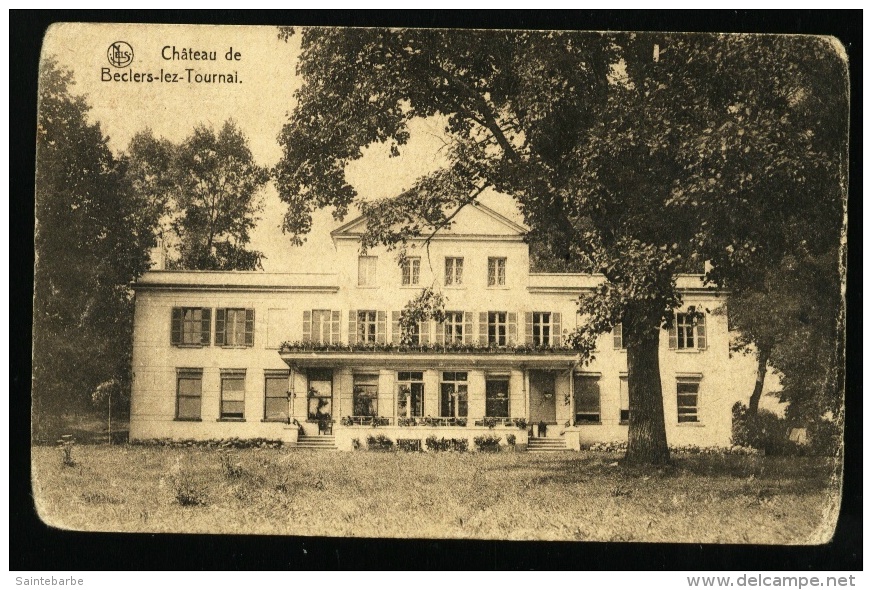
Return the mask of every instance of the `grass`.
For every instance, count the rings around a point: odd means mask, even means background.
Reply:
[[[664,468],[634,468],[617,465],[618,454],[588,452],[533,455],[522,453],[337,453],[280,449],[249,449],[226,452],[211,449],[92,445],[77,445],[73,450],[74,467],[64,467],[60,449],[41,446],[33,447],[33,483],[37,509],[45,523],[62,528],[97,531],[244,533],[345,537],[468,538],[728,543],[801,544],[826,542],[833,532],[839,501],[838,469],[832,459],[723,456],[676,456],[674,464]]]

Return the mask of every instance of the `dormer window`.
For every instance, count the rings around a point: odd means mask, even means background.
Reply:
[[[373,256],[359,256],[358,273],[358,285],[362,287],[372,287],[376,286],[377,257]]]
[[[488,260],[488,287],[502,286],[506,286],[506,258],[489,257]]]
[[[402,262],[401,267],[402,275],[401,284],[404,286],[414,286],[420,284],[420,267],[421,261],[420,257],[407,257]]]

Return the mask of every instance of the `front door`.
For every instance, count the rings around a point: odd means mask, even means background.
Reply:
[[[333,376],[331,369],[310,369],[308,373],[308,388],[307,395],[308,419],[319,421],[332,419]]]
[[[555,373],[551,371],[530,371],[529,377],[530,385],[530,418],[531,424],[535,426],[542,422],[549,424],[556,424],[555,377]]]

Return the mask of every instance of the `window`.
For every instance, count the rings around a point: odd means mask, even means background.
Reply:
[[[699,399],[699,380],[693,379],[679,379],[677,382],[677,414],[679,423],[699,422],[698,405]]]
[[[706,323],[704,314],[695,313],[692,309],[689,313],[677,313],[673,326],[669,329],[669,349],[688,350],[698,349],[701,350],[706,348]]]
[[[216,346],[253,346],[254,318],[254,309],[222,309],[216,309],[215,342]]]
[[[628,380],[627,376],[620,376],[619,381],[619,397],[620,409],[619,420],[621,424],[628,424],[630,417],[629,403]]]
[[[308,373],[308,381],[309,385],[307,393],[307,414],[309,420],[329,420],[332,416],[332,371],[328,369],[324,370],[320,369],[310,369]]]
[[[497,380],[486,380],[486,417],[494,417],[509,418],[509,384],[508,380],[502,379]]]
[[[533,313],[533,321],[532,332],[533,344],[536,346],[547,346],[551,344],[551,313]]]
[[[177,399],[176,418],[179,420],[201,420],[202,381],[202,369],[181,369],[177,371]]]
[[[353,377],[354,382],[353,389],[353,416],[377,416],[378,386],[378,374],[355,374]]]
[[[446,312],[446,317],[443,324],[444,334],[444,340],[445,344],[462,344],[464,335],[463,314],[462,312]]]
[[[377,257],[373,256],[359,256],[358,281],[358,285],[368,287],[376,286]]]
[[[171,318],[171,344],[183,346],[208,346],[211,341],[211,308],[204,308],[184,307],[182,308],[173,308]]]
[[[403,341],[407,344],[416,346],[420,345],[420,323],[415,323],[408,327],[408,329],[404,331]]]
[[[377,311],[357,311],[357,322],[358,342],[367,343],[376,343],[377,325]]]
[[[613,340],[613,346],[615,350],[626,350],[623,340],[622,323],[616,323],[612,330]]]
[[[505,312],[488,312],[488,345],[505,346],[506,344],[507,324]]]
[[[460,257],[445,257],[445,286],[455,286],[463,284],[463,263],[464,259]]]
[[[313,310],[311,313],[311,337],[312,341],[322,343],[331,343],[332,324],[331,319],[332,314],[331,310]]]
[[[598,376],[582,375],[575,375],[574,380],[576,423],[600,423],[600,389]]]
[[[245,370],[221,370],[221,396],[220,419],[244,419],[245,391]]]
[[[492,257],[488,259],[488,286],[504,286],[506,283],[506,258],[496,258]]]
[[[401,267],[402,275],[402,285],[405,286],[419,285],[420,281],[420,265],[421,261],[420,257],[408,257],[403,260]]]
[[[468,395],[467,372],[443,372],[440,393],[440,415],[443,417],[466,417],[468,414]]]
[[[411,371],[409,372],[398,372],[397,377],[397,415],[404,418],[413,417],[423,417],[424,413],[424,395],[423,372],[419,371]]]
[[[287,422],[288,418],[288,394],[287,396],[289,373],[286,371],[267,371],[265,374],[265,383],[264,390],[265,394],[264,409],[264,420],[268,421]]]
[[[400,321],[402,312],[396,311],[392,311],[392,343],[410,346],[426,345],[430,343],[430,320],[414,323],[410,326],[402,325]],[[381,332],[377,338],[382,339]]]

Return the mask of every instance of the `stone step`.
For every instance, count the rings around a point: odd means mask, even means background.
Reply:
[[[335,436],[331,435],[300,435],[296,445],[296,449],[323,450],[338,450],[336,443]]]
[[[565,440],[556,438],[552,439],[544,438],[529,438],[527,448],[528,452],[539,453],[543,453],[558,452],[567,450]]]

